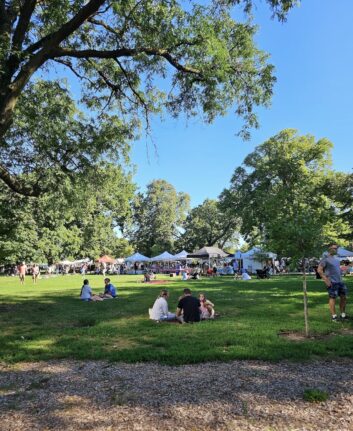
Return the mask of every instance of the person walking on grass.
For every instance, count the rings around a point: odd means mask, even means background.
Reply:
[[[39,266],[35,264],[34,264],[32,268],[32,279],[34,284],[36,284],[39,277],[40,271]]]
[[[21,285],[24,285],[26,273],[27,271],[27,266],[24,261],[18,266],[18,270],[20,282]]]
[[[339,260],[335,256],[337,253],[338,245],[334,242],[329,244],[328,249],[328,253],[320,262],[317,271],[326,285],[329,297],[329,306],[332,322],[337,322],[338,318],[336,312],[336,298],[340,296],[340,301],[339,305],[340,309],[340,316],[341,320],[347,319],[346,308],[347,286],[343,283],[342,278]]]

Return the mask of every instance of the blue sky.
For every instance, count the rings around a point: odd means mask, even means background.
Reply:
[[[284,128],[297,128],[300,134],[311,134],[318,138],[326,137],[333,142],[333,169],[350,172],[352,168],[353,117],[353,82],[352,78],[353,56],[353,27],[350,22],[353,15],[353,0],[302,0],[302,6],[290,12],[287,23],[282,24],[272,19],[269,8],[260,2],[255,13],[255,22],[260,26],[257,41],[258,47],[271,54],[271,63],[275,65],[277,81],[271,108],[257,110],[261,129],[253,130],[250,142],[244,142],[235,135],[242,125],[231,111],[226,117],[217,119],[212,125],[203,124],[200,118],[187,122],[182,119],[175,120],[167,117],[163,122],[157,119],[152,122],[153,145],[149,139],[143,139],[133,144],[132,161],[137,167],[135,179],[141,190],[153,179],[162,178],[174,185],[176,189],[190,194],[192,207],[197,205],[207,198],[216,198],[228,184],[234,169],[241,164],[245,156],[261,143]],[[153,144],[157,149],[157,157]]]

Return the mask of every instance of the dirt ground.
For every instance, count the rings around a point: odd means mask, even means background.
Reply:
[[[212,363],[178,366],[164,366],[156,364],[127,364],[89,361],[85,362],[67,360],[11,365],[0,364],[0,431],[31,430],[135,430],[157,431],[236,430],[337,430],[344,431],[353,430],[353,360],[343,359],[334,361],[316,361],[305,363],[295,363],[283,362],[275,364],[257,361],[235,361],[227,363]],[[313,403],[303,400],[305,389],[317,389],[329,395],[326,401]]]

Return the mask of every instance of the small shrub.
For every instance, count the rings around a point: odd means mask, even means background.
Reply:
[[[318,389],[306,389],[303,394],[303,398],[305,401],[312,402],[319,402],[328,401],[326,400],[330,397],[329,396],[328,392]]]

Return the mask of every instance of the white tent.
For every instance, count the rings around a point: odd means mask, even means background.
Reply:
[[[262,255],[263,256],[267,259],[274,259],[278,256],[277,255],[271,252],[265,252],[259,248],[255,247],[254,248],[245,253],[242,254],[241,258],[243,261],[243,266],[247,271],[251,273],[255,273],[257,269],[263,269],[263,261],[258,260],[258,255]]]
[[[128,257],[124,260],[127,262],[147,262],[151,260],[147,257],[137,252],[131,256]]]
[[[189,254],[187,251],[183,250],[182,251],[175,255],[174,254],[174,259],[177,260],[185,260],[187,259],[187,255]]]
[[[175,256],[166,251],[161,254],[157,256],[151,258],[150,261],[175,261]]]
[[[72,265],[73,263],[73,262],[68,260],[65,260],[58,262],[59,264],[64,265]]]

